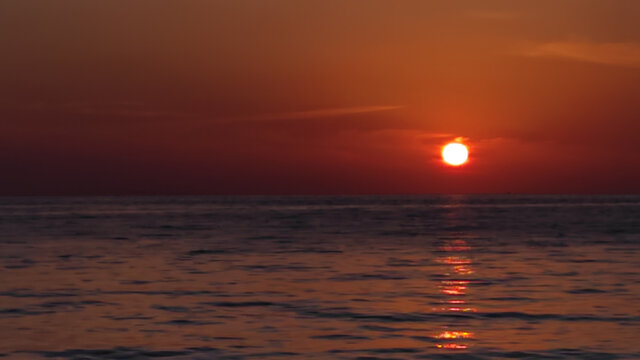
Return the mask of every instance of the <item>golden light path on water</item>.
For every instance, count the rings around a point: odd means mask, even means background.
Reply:
[[[471,249],[465,239],[448,240],[441,246],[440,250],[446,254],[436,260],[446,266],[445,278],[440,281],[439,288],[440,292],[445,296],[442,307],[433,309],[438,312],[451,313],[456,313],[477,312],[476,308],[469,305],[466,297],[468,288],[471,283],[469,278],[474,272],[471,266],[472,262],[468,256],[462,255]],[[474,339],[475,334],[467,329],[459,328],[457,323],[445,328],[438,334],[433,337],[437,340],[436,347],[440,349],[453,350],[463,350],[468,349],[471,345],[469,340]]]

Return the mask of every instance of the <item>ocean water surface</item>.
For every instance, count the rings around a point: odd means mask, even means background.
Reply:
[[[0,356],[8,358],[132,359],[136,358],[225,359],[640,359],[640,196],[499,196],[316,197],[188,197],[0,198]]]

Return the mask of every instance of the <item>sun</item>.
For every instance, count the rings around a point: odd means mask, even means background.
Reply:
[[[445,163],[454,166],[459,166],[463,164],[467,161],[469,153],[467,148],[465,145],[458,142],[453,142],[444,146],[442,150],[442,157]]]

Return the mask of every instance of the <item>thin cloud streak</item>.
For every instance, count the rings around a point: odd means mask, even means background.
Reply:
[[[367,106],[355,107],[333,108],[319,109],[299,111],[264,114],[258,115],[226,118],[218,120],[237,121],[266,121],[287,120],[308,119],[332,117],[336,117],[348,115],[377,112],[388,111],[404,108],[404,106],[388,105],[384,105],[380,106]]]
[[[247,121],[268,121],[314,119],[397,110],[406,106],[390,105],[347,107],[318,109],[250,115],[226,116],[221,117],[207,112],[192,112],[170,111],[155,109],[140,103],[86,103],[80,102],[58,103],[49,103],[43,102],[23,104],[12,104],[8,102],[4,103],[0,100],[0,107],[9,107],[24,110],[28,109],[48,111],[57,111],[70,114],[81,115],[106,115],[118,118],[142,118],[146,119],[153,118],[198,118],[202,120],[224,122]]]
[[[470,11],[465,14],[467,17],[476,19],[493,20],[499,21],[502,20],[512,20],[521,17],[521,14],[513,11],[494,11],[488,10],[486,11]]]
[[[571,41],[566,42],[551,42],[529,46],[520,54],[525,56],[532,57],[561,58],[587,62],[619,66],[636,67],[640,67],[640,44],[630,42],[628,43],[598,43],[582,41],[581,42]]]

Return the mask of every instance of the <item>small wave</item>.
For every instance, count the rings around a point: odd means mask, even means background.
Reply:
[[[210,353],[219,351],[213,348],[191,348],[183,350],[151,350],[136,348],[117,347],[110,349],[71,349],[60,351],[52,351],[30,352],[34,354],[49,358],[85,359],[88,358],[120,359],[135,358],[157,358],[183,356],[196,353]]]
[[[403,328],[399,328],[382,326],[374,325],[363,325],[359,327],[366,330],[382,332],[402,332],[411,329]]]
[[[322,318],[338,318],[356,321],[374,321],[391,323],[414,322],[421,322],[433,320],[458,318],[477,319],[503,319],[507,320],[512,319],[530,321],[541,321],[545,320],[560,321],[569,321],[574,322],[578,321],[595,322],[613,322],[617,323],[624,322],[628,323],[640,321],[640,316],[602,316],[586,315],[534,314],[519,312],[455,313],[410,313],[388,314],[367,314],[348,311],[334,311],[330,309],[297,309],[296,311],[301,315]]]
[[[286,352],[280,351],[278,352],[268,352],[249,354],[243,356],[235,357],[233,358],[237,359],[241,359],[244,357],[254,357],[259,359],[262,358],[270,357],[289,356],[297,356],[301,355],[299,353],[291,352]]]
[[[157,310],[168,311],[166,312],[182,313],[188,312],[190,311],[188,308],[179,306],[167,306],[159,305],[155,304],[157,305],[153,305],[150,307]]]
[[[496,301],[534,301],[534,299],[526,297],[506,296],[507,297],[497,297],[487,298],[483,300]]]
[[[459,357],[439,356],[433,357],[433,359],[471,359],[475,358],[480,359],[529,359],[533,360],[542,359],[574,359],[605,360],[628,359],[636,359],[640,353],[609,353],[576,349],[555,349],[546,351],[507,351],[503,352],[493,351],[481,351],[472,353],[474,357],[469,357],[461,353]]]
[[[155,291],[151,290],[147,291],[141,290],[134,290],[128,291],[122,290],[120,291],[107,291],[97,292],[97,294],[114,295],[147,295],[170,296],[209,296],[216,295],[218,293],[207,290],[180,290],[170,291],[172,290],[164,291]]]
[[[360,336],[345,334],[329,334],[327,335],[321,335],[313,336],[309,337],[312,339],[333,340],[368,340],[371,338],[364,336]]]
[[[273,272],[292,271],[298,272],[307,271],[312,271],[322,269],[328,267],[315,267],[298,264],[299,265],[293,264],[287,264],[285,265],[250,265],[240,266],[239,268],[246,270],[259,271]]]
[[[506,319],[537,320],[548,320],[571,321],[583,321],[606,322],[635,322],[640,321],[640,316],[632,316],[626,317],[622,316],[618,317],[614,316],[609,317],[607,316],[579,315],[542,314],[533,314],[518,312],[496,312],[494,313],[477,313],[467,315],[471,317],[501,319]]]
[[[305,253],[326,254],[332,254],[343,253],[343,251],[334,249],[312,248],[300,248],[296,249],[292,249],[280,250],[274,252],[277,253]]]
[[[43,303],[38,305],[39,307],[48,308],[72,308],[79,309],[83,308],[88,305],[100,306],[115,305],[114,303],[103,302],[96,300],[85,300],[76,302],[70,301],[55,301]]]
[[[603,290],[592,288],[584,288],[580,289],[577,289],[566,291],[567,293],[574,294],[591,294],[604,293],[608,292]]]
[[[204,302],[200,304],[205,305],[220,307],[233,307],[231,308],[240,307],[263,307],[272,306],[289,307],[289,305],[263,301],[251,301],[247,302]]]
[[[136,315],[126,316],[119,316],[107,315],[102,317],[108,319],[110,320],[119,321],[142,320],[152,320],[153,318],[154,317],[138,314],[134,314]]]
[[[187,325],[191,326],[200,325],[207,325],[216,324],[213,322],[207,321],[203,321],[184,319],[175,319],[169,321],[156,323],[162,325],[173,325],[182,326]]]
[[[119,284],[126,285],[145,285],[151,283],[151,281],[141,280],[124,280],[119,282],[121,283]]]
[[[22,316],[35,315],[50,314],[55,313],[55,311],[37,310],[33,310],[18,308],[6,308],[4,309],[0,309],[0,317],[11,316]]]
[[[352,273],[350,274],[345,274],[329,278],[330,280],[337,281],[351,281],[374,280],[404,280],[408,277],[392,273],[376,273],[372,274],[368,273]]]
[[[543,351],[493,351],[489,350],[467,351],[456,353],[449,352],[445,353],[432,351],[424,348],[403,347],[395,348],[353,349],[339,349],[329,350],[322,354],[329,358],[333,358],[346,356],[351,359],[365,360],[395,360],[409,356],[419,359],[457,359],[464,360],[505,359],[578,359],[607,360],[638,359],[640,353],[611,353],[585,350],[581,349],[554,349]],[[87,359],[129,359],[152,358],[176,358],[185,359],[208,358],[241,360],[245,359],[279,357],[296,357],[300,358],[303,354],[285,351],[260,352],[239,354],[216,348],[208,347],[191,347],[183,349],[154,349],[119,347],[108,349],[70,349],[59,351],[24,351],[0,355],[29,354],[46,358]]]
[[[192,250],[186,253],[189,256],[207,255],[224,254],[230,253],[233,251],[226,249],[195,249],[197,250]]]

